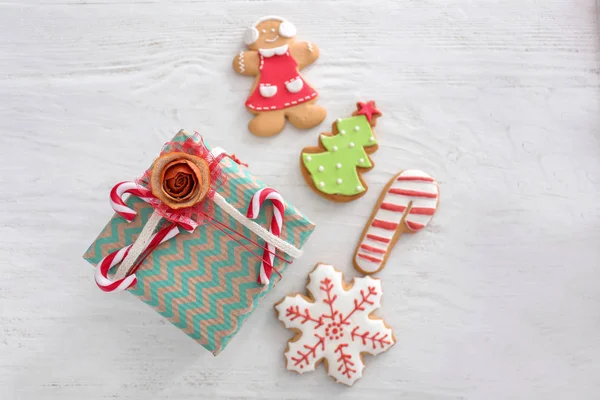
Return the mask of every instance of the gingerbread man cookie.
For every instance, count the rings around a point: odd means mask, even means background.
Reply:
[[[388,350],[396,341],[392,331],[383,320],[370,315],[381,306],[382,290],[381,281],[370,277],[355,278],[351,285],[346,285],[342,274],[330,265],[319,263],[309,275],[309,281],[307,285],[309,297],[299,294],[286,297],[274,306],[279,320],[283,322],[286,328],[295,330],[298,334],[289,341],[285,354],[288,369],[300,373],[311,371],[324,359],[328,374],[338,382],[350,386],[361,377],[364,367],[363,354],[377,355]]]
[[[245,104],[248,110],[255,115],[248,125],[250,131],[257,136],[272,136],[282,132],[286,118],[296,127],[302,129],[309,129],[319,124],[325,119],[326,113],[325,109],[314,104],[318,95],[299,73],[301,69],[313,63],[319,56],[319,48],[312,42],[295,42],[296,27],[285,19],[275,16],[269,16],[258,19],[245,33],[244,41],[250,51],[242,51],[233,59],[233,68],[239,74],[256,77],[249,96]]]
[[[369,155],[375,152],[378,148],[377,140],[372,129],[376,124],[376,120],[381,114],[373,101],[357,102],[357,110],[348,118],[338,118],[333,125],[332,133],[321,133],[319,146],[303,148],[300,159],[301,169],[306,181],[316,193],[327,199],[340,202],[349,202],[365,195],[368,188],[361,175],[373,168],[374,165]]]

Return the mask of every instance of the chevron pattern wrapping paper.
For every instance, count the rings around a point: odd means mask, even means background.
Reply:
[[[210,224],[199,226],[192,234],[184,232],[155,249],[144,261],[136,272],[139,283],[129,291],[150,306],[189,336],[215,355],[222,351],[262,299],[282,277],[274,273],[268,286],[259,285],[257,281],[261,260],[234,240]],[[153,211],[152,207],[138,198],[131,196],[125,202],[138,213],[131,223],[116,214],[110,220],[83,256],[94,266],[111,252],[134,242]],[[259,181],[246,169],[229,159],[225,158],[220,162],[228,181],[217,190],[232,206],[245,215],[252,195],[265,185]],[[287,201],[281,238],[300,249],[314,230],[314,225]],[[220,209],[214,206],[214,217],[232,229],[262,245],[264,241]],[[269,205],[263,208],[256,222],[268,229],[273,207]],[[287,265],[276,257],[274,267],[283,274]],[[174,137],[174,141],[185,140],[187,134],[181,131]],[[252,244],[246,245],[260,255],[263,250]],[[286,256],[278,250],[278,256]]]

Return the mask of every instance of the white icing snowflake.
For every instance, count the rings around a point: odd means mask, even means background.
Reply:
[[[381,306],[382,289],[380,280],[369,277],[355,278],[351,287],[347,291],[344,286],[343,275],[331,265],[319,264],[310,274],[307,287],[311,299],[301,295],[287,296],[275,306],[279,318],[284,324],[286,328],[298,330],[298,335],[289,342],[285,355],[288,369],[301,373],[314,370],[316,366],[322,359],[326,360],[328,375],[332,376],[336,381],[350,386],[361,377],[364,366],[361,353],[376,355],[389,349],[395,342],[392,330],[386,326],[383,320],[369,315]]]

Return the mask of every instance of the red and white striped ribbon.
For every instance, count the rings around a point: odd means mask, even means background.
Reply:
[[[95,275],[95,279],[96,283],[100,289],[106,292],[119,292],[127,289],[133,286],[137,283],[137,278],[134,272],[122,279],[114,281],[108,278],[108,273],[110,269],[123,261],[131,249],[133,244],[129,245],[111,253],[99,262],[96,268]],[[167,241],[176,236],[179,232],[179,228],[175,225],[169,225],[154,233],[144,249],[144,253]]]
[[[263,188],[256,192],[251,199],[247,213],[247,217],[251,219],[255,219],[259,216],[260,210],[267,199],[273,203],[273,216],[270,227],[270,232],[277,237],[280,237],[283,226],[283,218],[285,210],[285,203],[283,198],[278,192],[271,188]],[[267,242],[263,254],[261,266],[258,279],[258,283],[265,285],[269,284],[271,274],[273,269],[274,255],[277,249],[273,244]]]

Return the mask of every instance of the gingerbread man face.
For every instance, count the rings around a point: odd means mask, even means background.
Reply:
[[[296,33],[296,29],[293,24],[278,17],[265,17],[252,27],[248,29],[244,37],[244,41],[250,50],[269,49],[291,44],[293,41]]]

